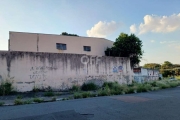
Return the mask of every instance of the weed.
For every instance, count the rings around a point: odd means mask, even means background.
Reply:
[[[40,98],[34,98],[33,101],[39,103],[43,102],[44,100]]]
[[[82,95],[83,99],[84,98],[90,97],[90,92],[83,92]]]
[[[20,99],[15,99],[14,102],[15,105],[21,105],[25,103]]]
[[[32,100],[28,100],[24,101],[24,104],[31,104],[32,102]]]
[[[2,82],[0,84],[0,95],[4,95],[2,96],[6,95],[9,95],[12,91],[13,90],[12,83],[13,85],[12,79],[14,78],[8,78],[10,77],[7,78],[2,80]]]
[[[77,91],[75,92],[80,91],[80,86],[74,85],[73,85],[71,89],[73,91]]]
[[[78,93],[74,93],[73,97],[74,95],[74,99],[76,99],[83,98],[82,94],[77,92]]]

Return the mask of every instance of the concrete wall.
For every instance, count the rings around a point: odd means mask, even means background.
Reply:
[[[134,72],[134,81],[139,82],[137,83],[141,83],[149,81],[158,80],[159,78],[159,71],[158,70],[150,69],[140,68],[141,70],[141,72]]]
[[[113,42],[109,40],[102,38],[83,37],[69,36],[58,35],[48,34],[30,33],[15,32],[11,32],[9,33],[10,41],[9,50],[12,51],[21,51],[38,52],[42,52],[61,53],[71,53],[78,54],[97,55],[103,56],[105,55],[104,51],[108,48],[106,47],[111,47],[113,46]],[[66,44],[67,48],[67,50],[60,50],[56,49],[56,43],[62,43]],[[84,51],[83,46],[91,46],[91,50],[90,52]]]
[[[51,53],[29,52],[6,52],[2,51],[0,54],[0,74],[1,78],[11,77],[14,80],[13,85],[15,90],[24,92],[25,91],[31,91],[34,87],[34,86],[41,89],[46,88],[49,86],[55,90],[63,90],[68,89],[72,87],[72,85],[81,85],[85,82],[94,82],[99,85],[102,85],[104,81],[116,81],[122,84],[123,83],[127,84],[132,82],[133,77],[131,73],[130,62],[128,58],[112,57],[99,57],[97,61],[94,56],[85,56],[94,58],[89,62],[86,65],[81,62],[83,60],[84,62],[88,59],[81,59],[84,55],[80,54],[67,54]]]

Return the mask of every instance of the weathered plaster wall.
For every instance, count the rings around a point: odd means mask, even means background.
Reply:
[[[14,88],[18,91],[31,91],[34,87],[34,86],[41,89],[49,86],[55,90],[63,90],[71,88],[73,84],[81,85],[85,82],[94,82],[97,84],[102,85],[104,81],[116,81],[120,83],[131,83],[133,78],[130,66],[130,62],[128,58],[110,57],[104,57],[106,56],[101,57],[97,60],[94,56],[86,56],[94,58],[89,63],[85,64],[81,63],[81,58],[85,55],[79,54],[66,54],[54,53],[20,52],[10,52],[0,52],[0,77],[4,78],[9,76],[14,78]]]
[[[150,69],[141,68],[141,72],[138,72],[134,73],[134,80],[137,82],[141,83],[149,81],[158,80],[159,78],[159,71],[158,70]]]

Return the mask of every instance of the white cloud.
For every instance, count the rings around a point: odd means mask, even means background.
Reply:
[[[160,41],[161,44],[166,44],[177,43],[179,41]]]
[[[134,24],[130,26],[130,32],[132,33],[136,33],[137,29],[136,30],[136,25]]]
[[[177,30],[180,29],[180,12],[179,14],[175,14],[168,16],[163,16],[149,15],[145,15],[144,18],[144,23],[141,23],[138,28],[138,33],[141,34],[149,32],[163,33],[172,32]],[[131,27],[134,25],[131,25],[130,30],[131,32]],[[137,29],[136,27],[133,29]]]
[[[154,41],[156,40],[151,40],[152,43],[156,42]]]
[[[86,30],[88,31],[86,32],[89,37],[100,37],[104,38],[116,31],[119,27],[119,24],[114,21],[108,22],[99,21],[98,23],[93,26],[90,30]]]

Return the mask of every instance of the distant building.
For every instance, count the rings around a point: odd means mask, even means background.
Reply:
[[[108,47],[112,47],[114,42],[103,38],[86,37],[74,36],[67,36],[63,35],[47,34],[35,33],[15,32],[9,32],[9,51],[16,51],[35,52],[39,52],[58,53],[62,53],[81,54],[91,55],[104,56],[105,54],[105,52],[104,52],[107,48]]]
[[[134,81],[138,82],[139,83],[146,82],[147,81],[158,80],[159,78],[159,70],[155,69],[149,69],[138,67],[140,68],[135,68],[133,69],[134,77]]]

